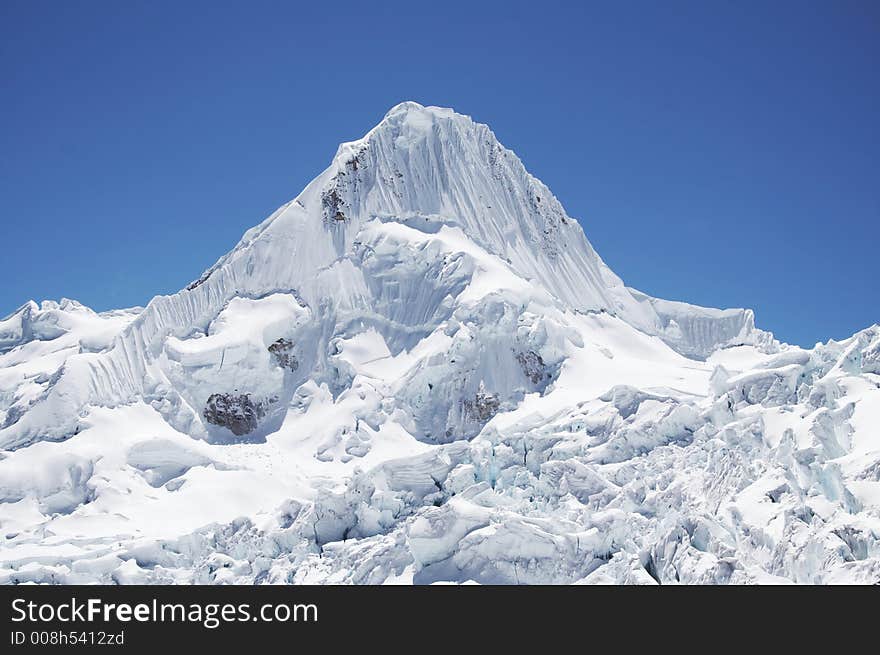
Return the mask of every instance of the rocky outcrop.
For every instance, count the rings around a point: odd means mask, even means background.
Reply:
[[[283,338],[279,338],[267,348],[279,366],[291,372],[296,371],[299,367],[299,363],[294,353],[294,344],[290,340]]]
[[[479,423],[484,423],[491,419],[498,411],[500,406],[500,402],[497,395],[486,391],[482,383],[472,399],[468,398],[462,400],[462,408],[464,416]]]
[[[538,385],[547,376],[545,363],[540,354],[530,350],[525,352],[517,352],[515,356],[525,375],[533,384]]]
[[[264,403],[253,400],[249,394],[240,394],[216,393],[209,396],[203,415],[206,421],[212,424],[228,428],[236,437],[251,433],[258,427],[259,421],[265,414],[266,408]]]

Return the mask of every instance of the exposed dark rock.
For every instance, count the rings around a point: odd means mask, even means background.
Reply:
[[[261,402],[253,400],[249,394],[239,394],[215,393],[209,397],[204,412],[205,419],[210,423],[228,428],[236,437],[252,432],[257,428],[259,421],[265,414],[265,406]]]
[[[192,290],[196,288],[205,282],[210,276],[213,270],[209,270],[204,273],[201,277],[186,286],[186,290]]]
[[[340,196],[335,186],[322,195],[322,205],[325,221],[330,222],[344,222],[348,219],[343,211],[345,205],[344,201]]]
[[[473,400],[469,399],[462,400],[462,406],[465,416],[482,423],[486,422],[493,417],[500,407],[500,402],[497,395],[486,392],[482,384],[476,393]]]
[[[275,359],[279,366],[292,372],[298,370],[299,363],[294,354],[294,345],[289,339],[281,338],[271,344],[268,349]]]
[[[515,356],[523,371],[527,378],[534,384],[538,384],[545,378],[546,372],[546,367],[543,359],[540,354],[530,350],[525,352],[517,352]]]
[[[343,223],[348,221],[351,213],[343,194],[351,198],[351,194],[357,194],[360,181],[359,170],[367,166],[365,147],[344,164],[342,169],[334,178],[332,187],[325,191],[321,198],[323,215],[325,223],[330,224]]]

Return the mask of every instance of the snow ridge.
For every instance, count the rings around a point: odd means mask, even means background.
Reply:
[[[624,285],[593,249],[579,224],[486,126],[448,109],[407,102],[397,105],[362,139],[341,145],[328,168],[181,292],[154,298],[145,308],[98,314],[74,302],[27,304],[0,323],[0,525],[7,539],[0,552],[0,579],[9,582],[578,582],[816,582],[877,581],[880,387],[880,327],[806,350],[781,344],[755,326],[752,310],[706,308],[653,298]]]

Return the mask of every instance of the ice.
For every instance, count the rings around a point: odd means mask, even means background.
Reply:
[[[240,243],[187,288],[138,308],[98,314],[74,301],[27,303],[0,323],[0,581],[20,583],[501,583],[506,584],[857,583],[880,582],[880,325],[807,349],[782,344],[755,326],[751,309],[708,309],[654,298],[625,286],[594,251],[580,226],[487,127],[451,110],[407,102],[396,106],[362,139],[341,145],[330,165],[301,194],[244,235]]]

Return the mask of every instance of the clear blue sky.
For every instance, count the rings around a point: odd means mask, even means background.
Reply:
[[[880,2],[549,2],[312,2],[60,2],[2,0],[0,15],[0,316],[29,299],[72,297],[100,310],[137,304],[183,287],[234,245],[243,232],[300,191],[331,159],[339,142],[359,137],[401,99],[452,107],[490,126],[557,195],[608,263],[629,284],[657,296],[716,306],[754,307],[758,324],[790,342],[809,345],[829,337],[842,338],[880,318]]]

